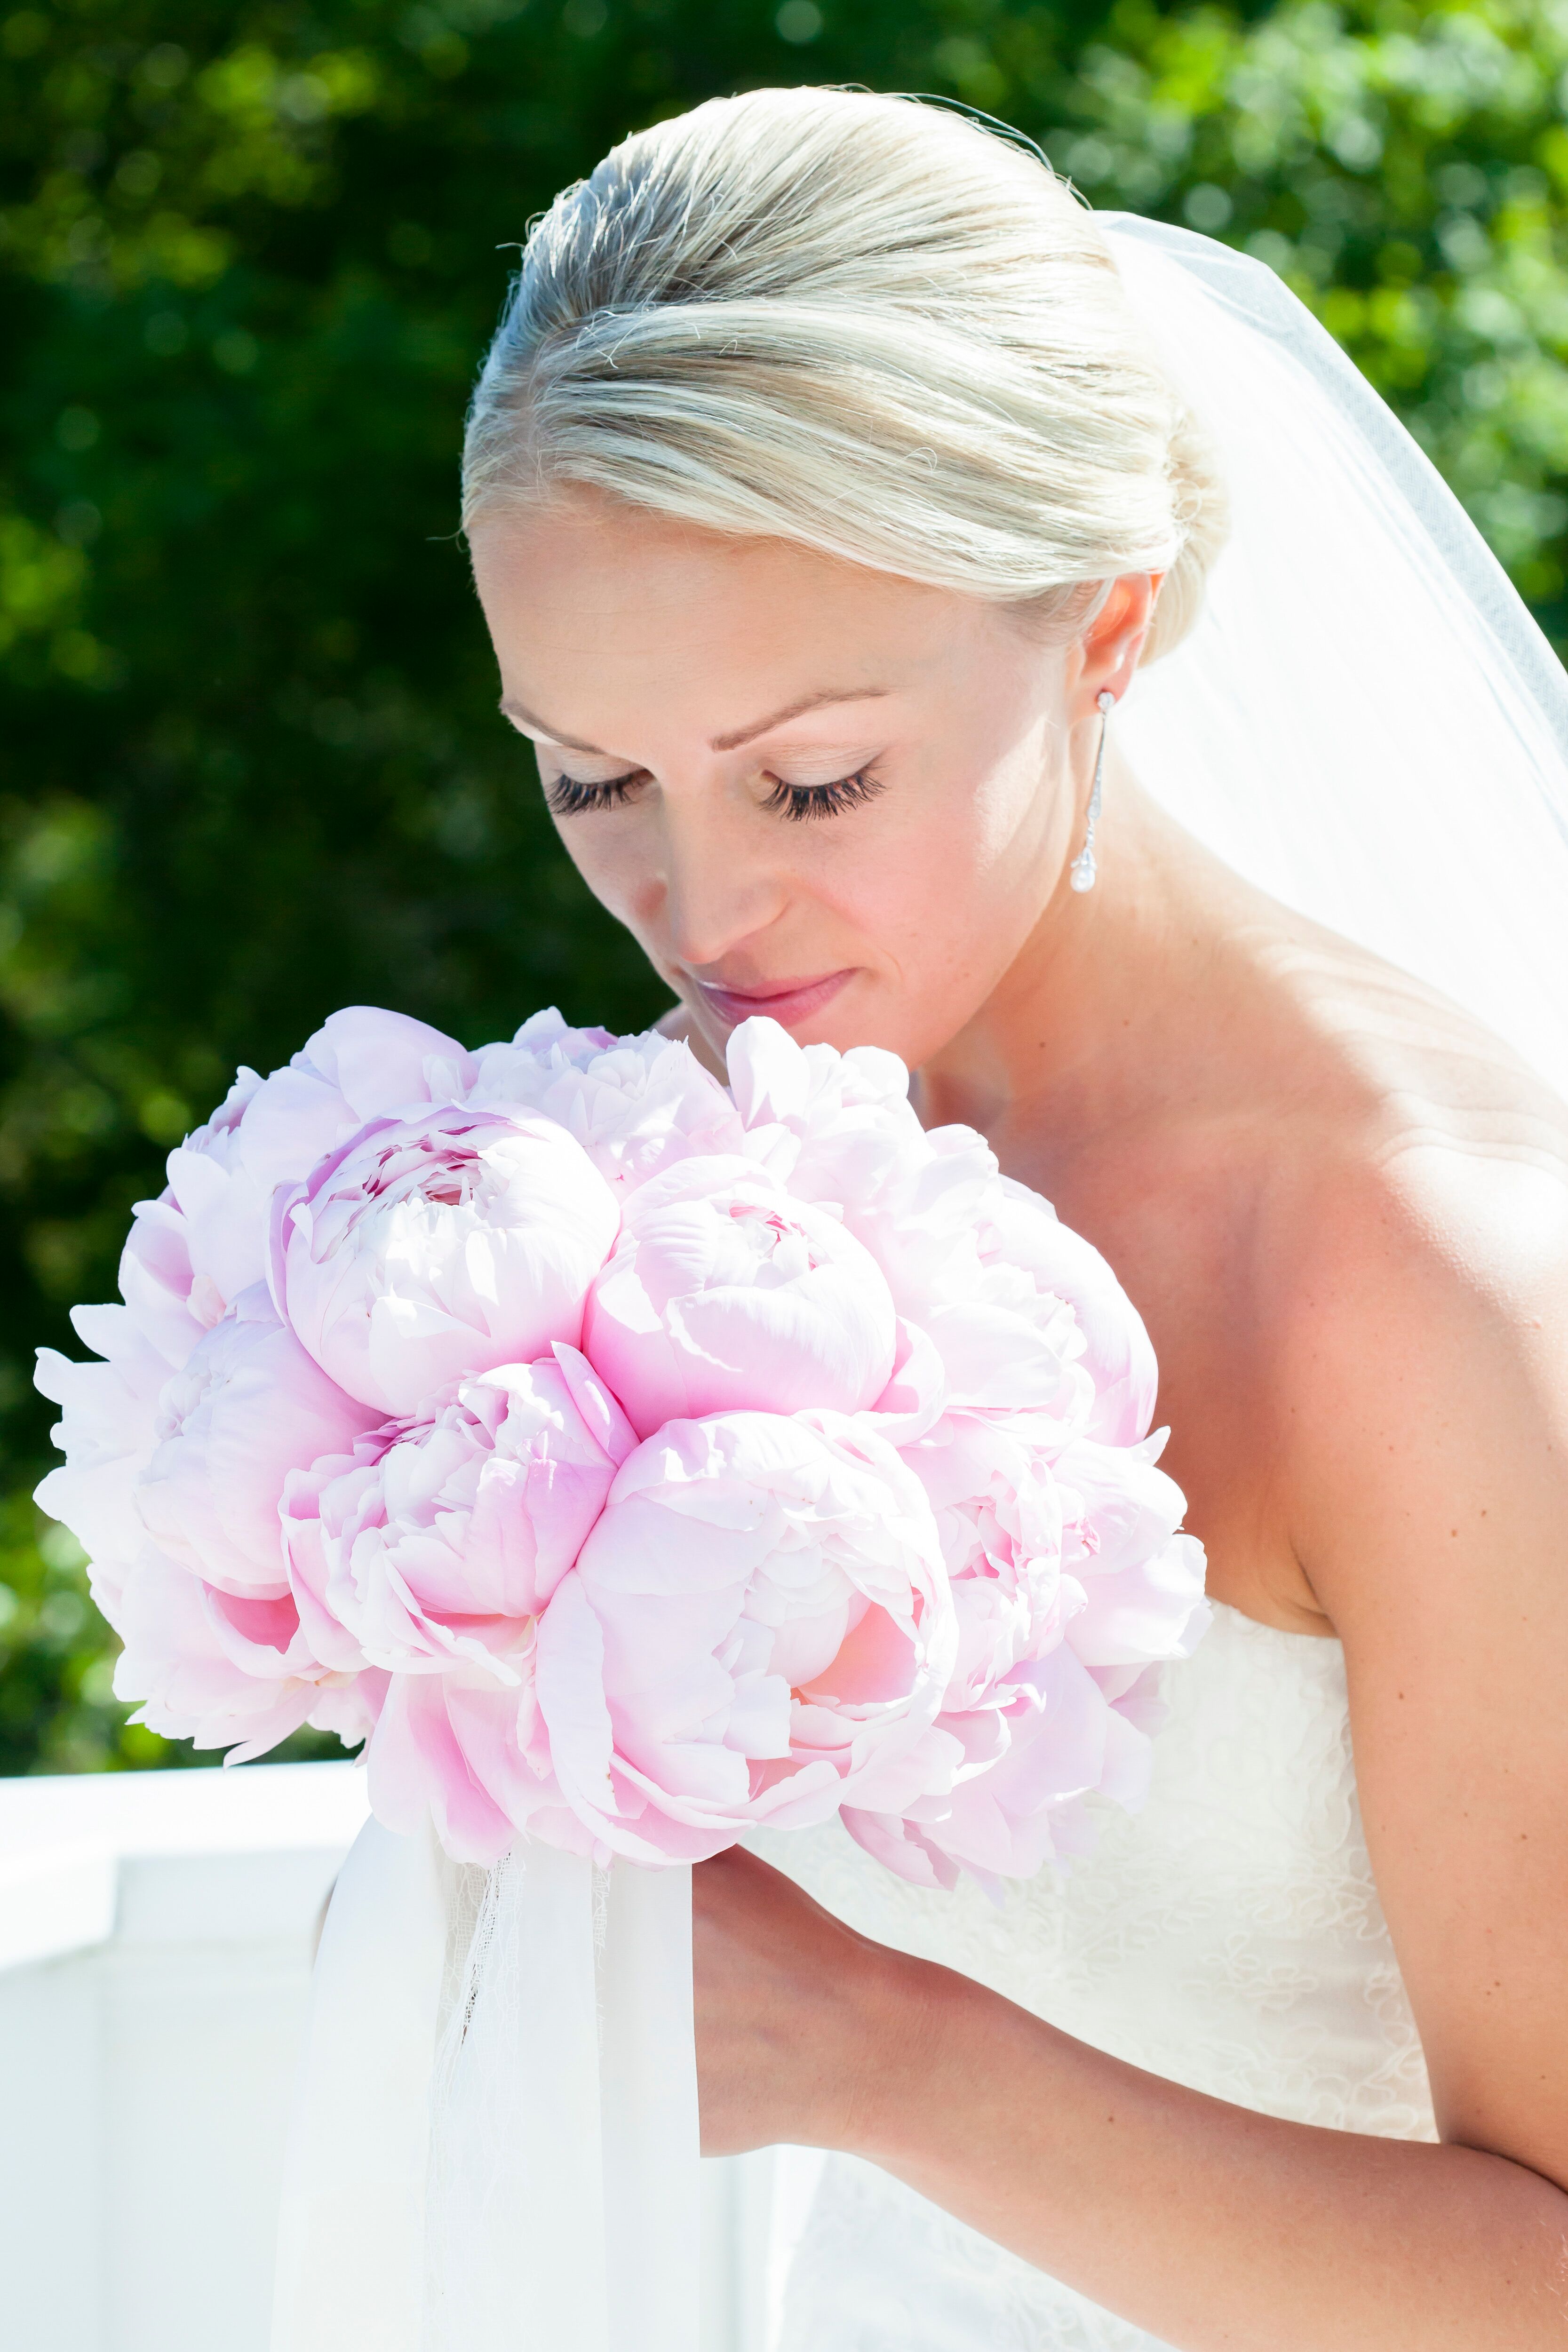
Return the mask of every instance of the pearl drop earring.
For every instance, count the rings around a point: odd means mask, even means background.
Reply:
[[[1103,772],[1109,715],[1115,706],[1115,696],[1108,688],[1098,695],[1096,706],[1102,717],[1083,848],[1070,868],[1070,884],[1074,892],[1087,892],[1094,887],[1098,877],[1098,869],[1094,851],[1096,826],[1101,810]]]

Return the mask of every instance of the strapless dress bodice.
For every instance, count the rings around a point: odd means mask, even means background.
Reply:
[[[1268,1629],[1222,1605],[1195,1655],[1168,1675],[1150,1801],[1135,1819],[1101,1808],[1097,1849],[1064,1875],[1048,1869],[996,1905],[966,1880],[953,1895],[910,1888],[865,1855],[837,1825],[747,1841],[864,1934],[967,1973],[1088,2043],[1196,2090],[1286,2119],[1397,2137],[1436,2137],[1422,2052],[1371,1871],[1356,1791],[1342,1649],[1336,1642]],[[775,2352],[1160,2352],[1155,2340],[1009,2255],[868,2164],[838,2156],[808,2159],[807,2194],[796,2184]]]

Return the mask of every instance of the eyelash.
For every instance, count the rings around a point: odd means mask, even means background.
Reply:
[[[811,822],[837,816],[878,796],[886,787],[866,769],[824,785],[802,787],[776,782],[763,804],[790,822]],[[546,788],[546,799],[552,812],[561,817],[622,805],[643,778],[637,771],[600,783],[589,783],[565,777],[555,778]]]
[[[804,822],[836,816],[875,799],[886,787],[867,770],[861,770],[845,778],[820,786],[800,787],[776,781],[764,804],[791,822]]]

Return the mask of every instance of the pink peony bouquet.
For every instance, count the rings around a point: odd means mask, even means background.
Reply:
[[[254,1759],[306,1722],[366,1743],[372,1808],[395,1830],[431,1819],[454,1858],[488,1864],[522,1834],[602,1861],[689,1862],[713,1855],[758,1825],[813,1825],[837,1813],[870,1853],[918,1884],[1018,1877],[1082,1843],[1090,1791],[1135,1806],[1146,1783],[1160,1665],[1190,1654],[1205,1622],[1203,1558],[1149,1432],[1156,1370],[1142,1325],[1104,1262],[963,1128],[922,1131],[893,1055],[796,1045],[774,1023],[751,1020],[731,1037],[726,1090],[676,1041],[569,1029],[553,1012],[474,1054],[409,1018],[363,1008],[336,1013],[285,1070],[242,1075],[215,1118],[170,1155],[164,1194],[139,1208],[121,1267],[122,1304],[76,1310],[89,1364],[41,1351],[38,1385],[61,1406],[64,1460],[37,1493],[90,1555],[95,1598],[124,1643],[115,1686],[154,1730]]]

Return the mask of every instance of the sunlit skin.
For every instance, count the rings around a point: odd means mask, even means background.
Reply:
[[[1162,1366],[1160,1415],[1219,1599],[1284,1631],[1344,1642],[1367,1839],[1433,2077],[1442,2146],[1378,2140],[1266,2119],[1123,2066],[962,1978],[858,1937],[757,1859],[737,1852],[696,1873],[699,2047],[704,2145],[712,2153],[785,2141],[855,2151],[1184,2352],[1531,2352],[1568,2342],[1568,1115],[1498,1045],[1431,992],[1244,886],[1143,797],[1110,744],[1098,888],[1070,891],[1099,728],[1096,696],[1131,684],[1156,583],[1119,581],[1089,627],[1062,644],[1016,613],[836,562],[781,542],[724,539],[581,492],[474,530],[473,561],[511,722],[533,740],[545,788],[601,799],[556,820],[587,886],[630,929],[681,1004],[670,1023],[714,1061],[733,1022],[764,1006],[801,1040],[888,1045],[910,1062],[927,1124],[963,1118],[1107,1254],[1147,1318]],[[845,778],[860,779],[834,814],[787,813]]]

